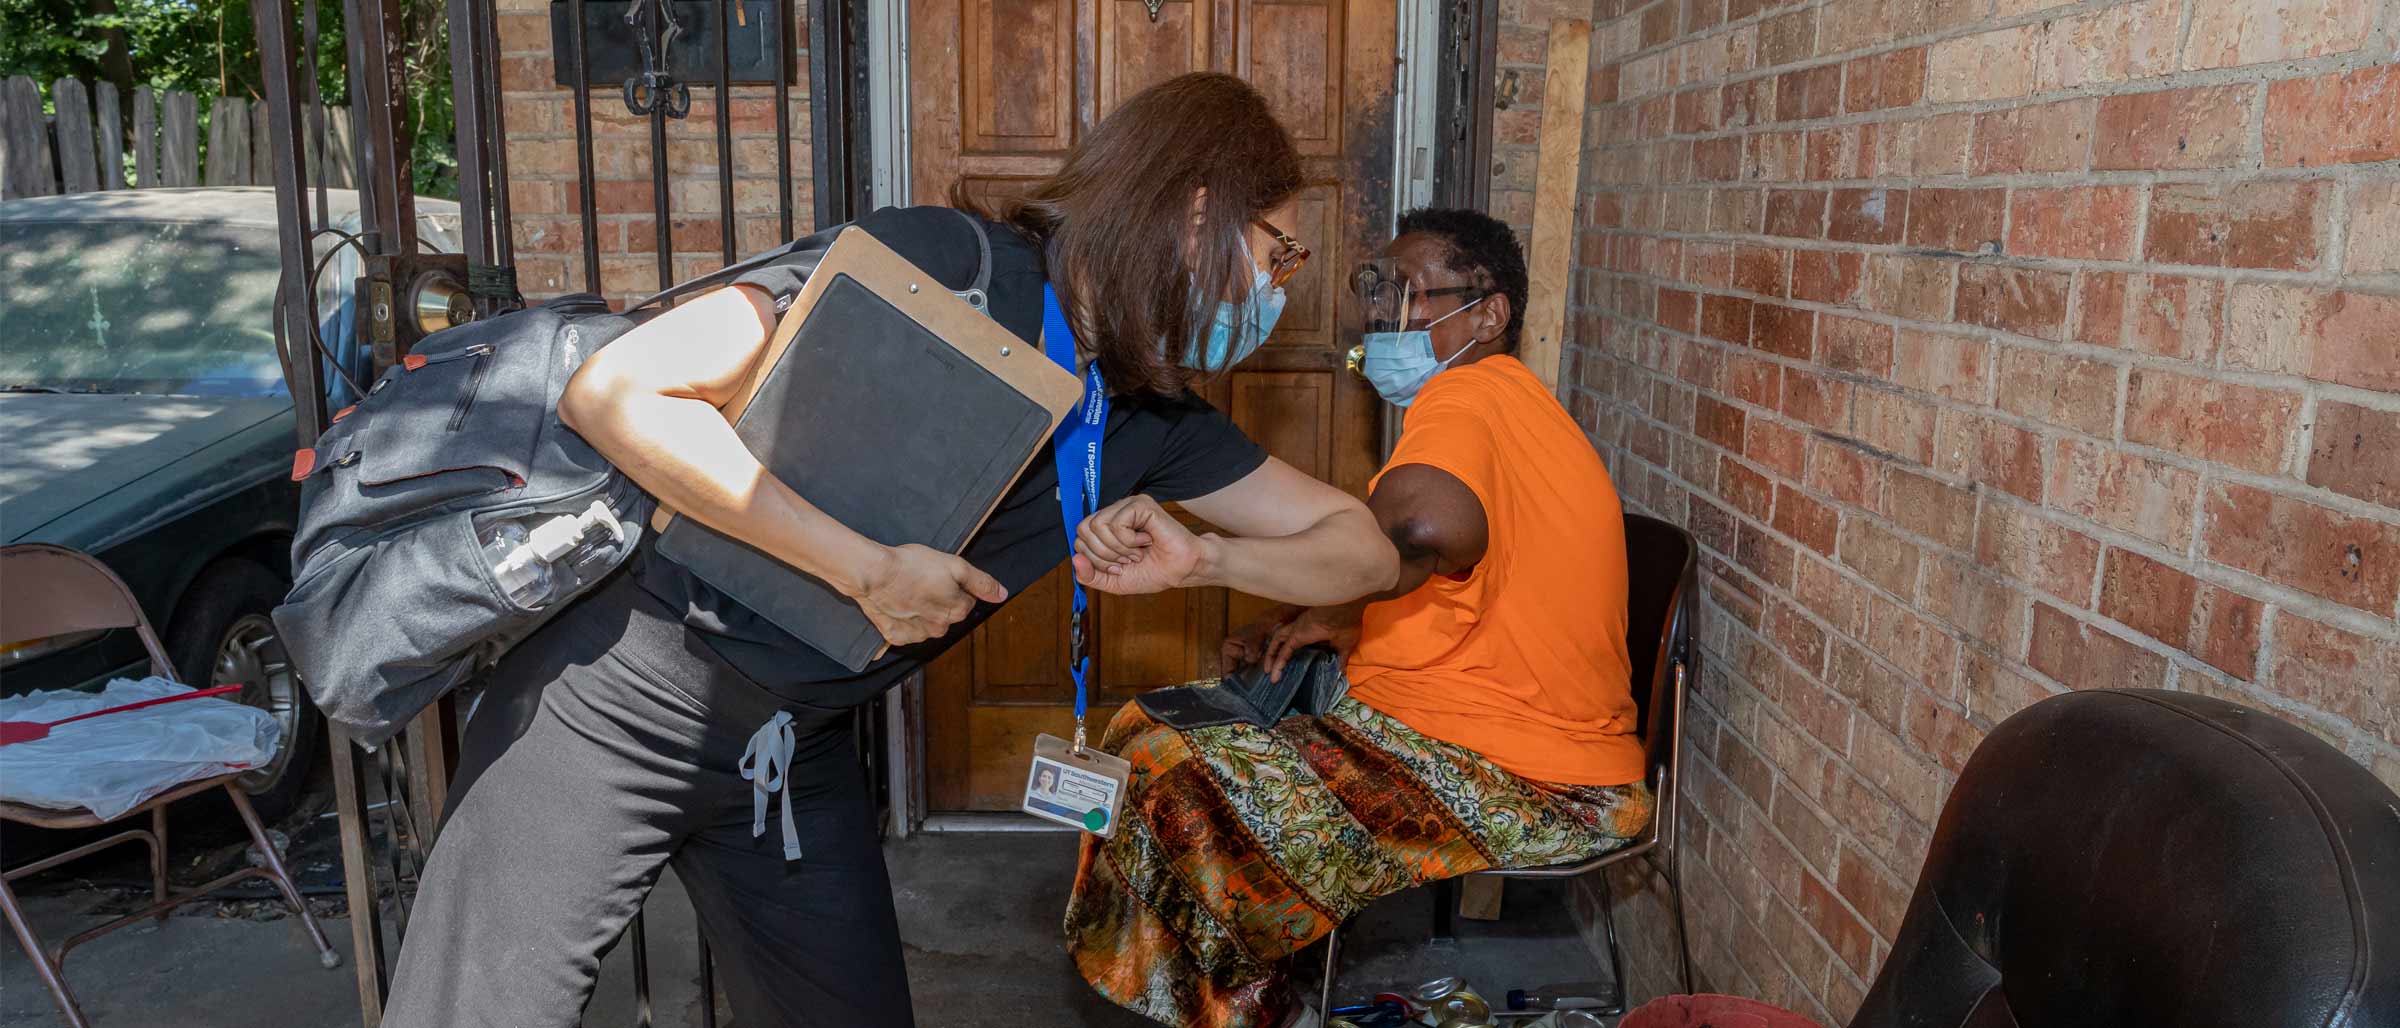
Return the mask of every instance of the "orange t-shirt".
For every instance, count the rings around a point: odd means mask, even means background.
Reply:
[[[1519,361],[1505,354],[1439,373],[1426,384],[1408,413],[1397,449],[1383,470],[1414,464],[1439,468],[1463,482],[1479,499],[1488,524],[1487,553],[1463,580],[1437,575],[1406,596],[1368,606],[1347,669],[1353,696],[1429,737],[1469,748],[1525,779],[1564,784],[1617,785],[1642,780],[1644,757],[1629,679],[1626,555],[1620,501],[1591,443],[1549,390]]]

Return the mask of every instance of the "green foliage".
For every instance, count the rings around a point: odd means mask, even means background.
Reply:
[[[0,76],[28,75],[47,91],[56,78],[71,77],[91,82],[113,81],[129,93],[132,87],[187,91],[200,97],[203,142],[210,96],[234,96],[256,101],[263,99],[259,54],[249,0],[0,0]],[[445,3],[441,0],[387,0],[397,10],[400,32],[395,55],[407,93],[403,100],[403,131],[412,137],[412,177],[418,194],[456,197],[456,162]],[[328,104],[349,104],[342,0],[318,0],[317,66],[319,90]],[[300,19],[305,0],[289,0],[295,44],[305,41]]]

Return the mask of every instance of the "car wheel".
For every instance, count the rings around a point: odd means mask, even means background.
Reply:
[[[181,602],[167,640],[169,655],[187,682],[204,687],[240,683],[239,701],[270,712],[283,731],[274,760],[240,779],[261,818],[271,824],[292,813],[306,792],[311,772],[323,748],[322,719],[305,693],[268,614],[286,595],[288,585],[270,569],[246,559],[224,559],[205,570]]]

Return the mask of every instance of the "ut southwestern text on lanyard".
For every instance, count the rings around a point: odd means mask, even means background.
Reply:
[[[1085,375],[1085,394],[1081,403],[1057,429],[1052,443],[1058,481],[1058,494],[1070,555],[1075,551],[1078,524],[1097,510],[1104,434],[1109,402],[1104,380],[1095,359]],[[1075,687],[1075,715],[1074,753],[1083,753],[1086,741],[1087,677],[1090,661],[1084,630],[1088,596],[1079,581],[1073,585],[1070,636],[1069,668]],[[1043,342],[1048,357],[1071,373],[1076,372],[1077,343],[1053,289],[1045,284]]]

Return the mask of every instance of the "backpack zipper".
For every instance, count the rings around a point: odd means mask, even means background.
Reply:
[[[461,429],[466,418],[474,405],[480,386],[485,376],[493,349],[490,344],[479,344],[462,352],[462,356],[471,356],[475,362],[464,390],[456,404],[453,415],[447,426],[449,431],[457,431]]]

